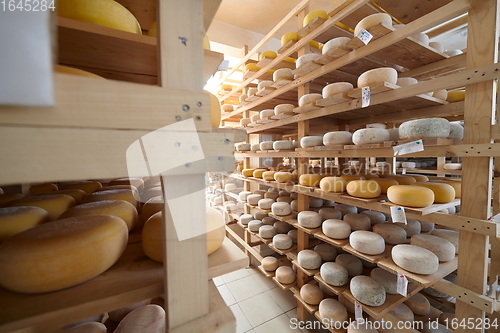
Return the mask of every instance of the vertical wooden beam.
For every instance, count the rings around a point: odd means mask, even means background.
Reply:
[[[469,12],[468,19],[468,47],[466,60],[467,70],[491,64],[497,62],[498,55],[497,22],[497,0],[470,0],[472,7]],[[474,218],[485,219],[490,216],[492,167],[492,157],[468,157],[463,159],[461,215]],[[491,143],[491,127],[496,99],[496,83],[493,80],[466,86],[467,98],[465,102],[465,131],[464,142],[468,144]],[[458,264],[458,284],[473,291],[484,294],[486,290],[489,237],[482,235],[468,232],[460,231],[459,243],[466,246],[461,247]],[[485,313],[469,304],[457,300],[456,309],[456,316],[459,322],[462,318],[473,321],[484,319]],[[460,328],[455,332],[483,332],[483,329],[468,329]]]

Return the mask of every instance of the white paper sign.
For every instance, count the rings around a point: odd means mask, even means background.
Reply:
[[[370,104],[371,95],[370,88],[369,86],[365,86],[367,87],[362,87],[362,108],[369,106]]]
[[[362,314],[363,312],[361,304],[357,302],[354,302],[355,318],[356,321],[359,322],[363,323],[364,322],[364,318]]]
[[[407,170],[408,169],[404,168],[402,170],[402,174],[406,174]]]
[[[398,222],[407,224],[407,222],[404,208],[399,206],[391,206],[390,208],[391,214],[391,218],[393,223],[398,223]]]
[[[370,42],[373,37],[373,35],[366,30],[365,29],[361,29],[359,33],[358,33],[356,37],[359,39],[366,45]]]
[[[408,281],[405,275],[401,273],[398,272],[397,283],[397,292],[401,295],[405,297],[407,296],[408,282]]]
[[[417,152],[424,151],[424,147],[423,142],[422,140],[417,140],[411,142],[396,146],[393,147],[394,151],[394,156],[403,155]]]

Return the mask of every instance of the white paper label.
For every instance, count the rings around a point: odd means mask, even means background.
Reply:
[[[363,323],[364,321],[363,315],[362,314],[363,312],[361,304],[357,302],[354,302],[355,318],[356,321],[359,322]]]
[[[417,152],[424,151],[424,147],[423,142],[422,140],[417,140],[415,141],[396,146],[393,147],[394,151],[394,156],[403,155],[412,153]]]
[[[370,97],[371,99],[370,87],[368,86],[364,87],[362,87],[362,108],[366,107],[370,105]]]
[[[395,223],[401,222],[402,223],[407,224],[407,222],[404,208],[399,206],[392,206],[390,207],[392,222]]]
[[[402,174],[406,174],[407,171],[406,168],[403,168],[402,170]]]
[[[407,294],[408,280],[404,274],[398,272],[397,283],[397,292],[406,298]]]
[[[370,42],[373,37],[373,35],[366,30],[365,29],[361,29],[357,36],[358,40],[359,39],[366,45]]]

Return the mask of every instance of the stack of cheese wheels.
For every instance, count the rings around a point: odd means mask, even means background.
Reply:
[[[368,30],[373,27],[380,24],[388,28],[392,28],[392,20],[391,16],[385,13],[377,13],[368,16],[362,19],[356,26],[354,30],[354,35],[356,36],[363,30]]]
[[[383,143],[384,141],[388,141],[390,137],[389,133],[386,129],[378,128],[368,128],[364,129],[360,129],[355,131],[352,136],[352,140],[355,145],[368,144]]]
[[[350,38],[346,37],[337,37],[326,42],[323,47],[322,49],[322,53],[323,55],[332,53],[339,48],[346,48],[347,43],[351,40]]]
[[[51,220],[57,219],[63,212],[72,207],[76,205],[75,200],[70,196],[62,194],[42,194],[42,195],[27,197],[12,201],[9,202],[5,205],[8,207],[16,207],[23,206],[38,207],[43,209],[48,212]]]
[[[276,82],[277,82],[281,80],[290,80],[290,81],[294,79],[294,75],[292,69],[286,68],[279,68],[281,69],[277,69],[273,74],[273,81]]]
[[[455,190],[451,185],[443,183],[426,182],[420,183],[413,183],[413,186],[418,186],[427,188],[431,189],[434,193],[434,203],[442,204],[452,202],[455,198]]]
[[[299,184],[305,186],[318,186],[322,178],[323,177],[319,174],[301,174],[299,178]]]
[[[276,150],[290,150],[294,149],[293,144],[294,143],[290,140],[278,140],[273,143],[273,149]]]
[[[434,192],[427,188],[421,186],[405,185],[394,185],[388,188],[387,193],[388,199],[393,203],[398,205],[412,207],[421,208],[426,207],[430,205],[434,202]]]
[[[304,136],[300,141],[300,145],[302,148],[306,148],[318,146],[322,146],[323,144],[323,136]]]
[[[421,247],[413,245],[400,244],[393,247],[391,251],[391,255],[394,262],[397,265],[408,271],[418,274],[424,274],[426,275],[435,273],[439,267],[439,258],[431,251]]]
[[[299,107],[306,106],[304,105],[313,104],[314,106],[315,101],[316,101],[323,98],[321,94],[315,93],[309,93],[311,94],[306,94],[300,97],[299,102]],[[294,111],[297,112],[297,110]]]
[[[381,195],[381,187],[376,181],[372,180],[354,180],[347,183],[346,190],[348,194],[355,197],[364,198],[375,198]]]
[[[445,239],[433,235],[423,234],[418,234],[411,237],[410,244],[424,248],[434,253],[438,258],[440,262],[445,262],[454,259],[455,255],[455,247],[452,243]]]
[[[385,303],[386,297],[386,293],[384,287],[380,285],[377,281],[368,276],[359,275],[352,278],[350,282],[350,290],[355,299],[361,303],[370,306],[379,306]]]
[[[352,133],[351,133],[347,131],[336,131],[334,132],[330,132],[326,133],[323,137],[323,144],[326,146],[345,145],[352,144]]]
[[[323,98],[327,98],[334,95],[347,92],[353,90],[354,88],[352,84],[348,82],[335,82],[337,83],[333,83],[326,86],[322,89],[322,94]]]
[[[402,140],[415,140],[419,139],[440,138],[447,138],[450,132],[450,124],[448,120],[443,118],[426,118],[424,119],[420,119],[408,121],[401,124],[399,128],[399,135]]]
[[[325,177],[320,180],[319,184],[320,188],[324,191],[340,193],[340,192],[344,192],[346,191],[347,181],[345,178],[332,176],[334,177]]]
[[[397,80],[397,71],[393,68],[387,67],[382,68],[378,68],[367,71],[362,74],[358,77],[357,84],[358,88],[365,87],[367,86],[371,88],[380,84],[387,82],[392,84],[396,84]]]
[[[48,212],[42,208],[30,206],[21,206],[19,207],[8,207],[0,208],[0,242],[13,236],[21,232],[36,226],[37,225],[50,221],[50,216]]]

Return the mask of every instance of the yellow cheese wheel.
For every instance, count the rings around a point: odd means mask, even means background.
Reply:
[[[373,180],[354,180],[347,183],[346,189],[347,193],[352,196],[362,198],[375,198],[381,195],[381,188],[377,182]]]
[[[328,20],[329,17],[326,11],[324,10],[316,10],[309,12],[304,18],[303,23],[303,27],[307,26],[310,23],[315,19],[318,17],[319,17],[325,20]]]
[[[281,38],[281,46],[282,46],[286,45],[289,41],[294,40],[296,40],[295,41],[299,39],[298,32],[294,31],[290,32],[288,32],[284,34]]]
[[[47,193],[55,191],[59,190],[58,189],[57,185],[52,183],[44,183],[42,184],[36,184],[31,186],[29,190],[30,190],[30,194],[33,196]]]
[[[57,4],[57,10],[58,16],[71,19],[95,24],[115,29],[138,34],[142,34],[141,28],[139,23],[132,13],[131,13],[123,6],[117,2],[112,0],[89,0],[83,1],[59,0]]]
[[[253,171],[254,173],[255,169],[243,169],[242,171],[242,175],[246,177],[252,177],[253,175]]]
[[[319,174],[301,174],[299,178],[299,184],[305,186],[318,186],[322,178],[323,177]]]
[[[138,194],[138,190],[135,186],[131,185],[106,185],[108,186],[104,186],[94,191],[95,192],[105,191],[114,190],[121,190],[123,189],[132,190]]]
[[[95,192],[85,198],[84,198],[83,202],[86,203],[107,200],[124,200],[130,202],[134,207],[138,207],[138,197],[136,192],[132,190],[124,189],[119,190],[111,190]]]
[[[415,178],[411,176],[397,175],[388,175],[384,177],[386,178],[395,179],[399,184],[400,185],[411,185],[416,182],[416,180]]]
[[[260,54],[259,59],[261,59],[261,60],[265,58],[275,58],[277,57],[277,53],[274,51],[265,51]]]
[[[345,192],[347,183],[346,179],[341,177],[337,177],[333,176],[335,177],[326,177],[322,178],[319,185],[322,190],[324,191],[340,193],[341,192]]]
[[[256,63],[249,63],[245,65],[245,71],[259,71],[261,68],[256,65]]]
[[[221,118],[221,108],[220,103],[217,97],[211,93],[207,91],[203,91],[208,94],[210,98],[211,114],[211,122],[212,128],[218,128],[220,124]]]
[[[26,206],[32,206],[41,208],[45,210],[49,213],[51,220],[55,220],[65,211],[76,204],[75,200],[70,196],[62,194],[43,194],[43,195],[28,197],[11,202],[6,205],[11,207]]]
[[[459,90],[457,91],[452,91],[448,92],[446,100],[449,102],[454,102],[461,101],[465,100],[465,90]]]
[[[256,178],[262,178],[263,173],[268,170],[266,169],[255,169],[253,172],[253,177]]]
[[[266,171],[262,173],[262,178],[267,181],[271,181],[275,180],[274,177],[274,173],[275,175],[276,171]]]
[[[321,49],[323,44],[320,44],[319,42],[312,40],[310,42],[309,40],[309,45],[312,47],[319,49]]]
[[[141,178],[121,178],[110,181],[108,185],[112,186],[115,185],[131,185],[141,192],[143,192],[142,191],[144,187],[144,180]]]
[[[141,224],[137,227],[142,227],[151,216],[158,212],[161,212],[163,208],[164,202],[163,203],[163,198],[159,196],[150,199],[143,205],[141,213]]]
[[[88,194],[92,193],[96,190],[102,187],[101,183],[97,181],[81,181],[77,182],[73,182],[65,183],[59,185],[59,190],[70,189],[80,189],[84,191]]]
[[[429,180],[429,178],[428,177],[424,175],[412,174],[407,174],[410,176],[414,178],[418,182],[428,182]]]
[[[389,187],[393,185],[399,185],[398,181],[396,179],[386,178],[376,178],[372,180],[376,182],[379,184],[379,185],[381,189],[381,193],[384,194],[386,194]]]
[[[92,77],[95,78],[104,79],[104,78],[100,76],[90,72],[75,68],[56,64],[54,68],[55,71],[59,73],[88,77]]]
[[[434,193],[434,203],[448,203],[454,200],[455,196],[455,191],[453,187],[449,184],[429,182],[422,183],[415,183],[412,185],[424,187],[431,189]]]
[[[296,61],[296,59],[291,57],[287,57],[283,59],[283,61],[292,62],[290,63],[295,63]]]
[[[431,181],[434,183],[440,183],[447,184],[453,187],[455,191],[455,198],[460,198],[461,196],[461,183],[460,181],[456,181],[436,180]]]
[[[287,182],[292,181],[293,177],[292,173],[290,172],[286,172],[282,171],[284,172],[276,172],[274,175],[274,179],[278,182]]]
[[[387,193],[388,199],[393,203],[398,205],[421,208],[431,205],[434,201],[434,192],[430,189],[423,187],[419,186],[407,185],[394,185],[388,188]]]
[[[0,241],[11,237],[23,231],[31,228],[39,224],[50,221],[50,215],[44,209],[37,207],[22,206],[20,207],[10,207],[0,208]]]
[[[63,194],[71,196],[74,200],[75,200],[76,204],[80,204],[82,202],[83,198],[87,196],[86,192],[82,191],[84,190],[74,189],[68,189],[66,190],[61,190],[50,192],[50,194]]]
[[[128,238],[128,230],[124,221],[114,216],[101,215],[83,216],[59,220],[39,225],[18,234],[0,244],[0,285],[9,290],[24,293],[40,293],[54,291],[70,287],[86,281],[104,272],[116,262],[123,252],[126,246]]]
[[[79,205],[69,209],[60,216],[60,219],[79,216],[92,215],[112,215],[122,219],[127,224],[128,230],[132,230],[136,226],[138,219],[137,209],[129,202],[122,200],[106,200],[102,201],[92,202]]]
[[[25,197],[23,194],[17,193],[4,193],[0,194],[0,206],[6,205],[8,203],[16,200],[21,199]]]

